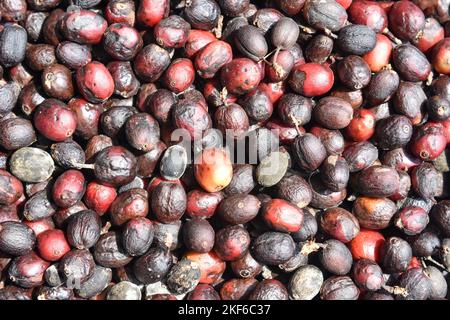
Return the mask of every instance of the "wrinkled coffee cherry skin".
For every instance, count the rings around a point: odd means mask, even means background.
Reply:
[[[15,177],[8,172],[4,170],[0,170],[0,187],[1,185],[0,194],[0,203],[3,205],[10,205],[16,202],[24,193],[24,189],[22,183]]]
[[[137,53],[141,50],[143,45],[143,41],[141,36],[137,30],[125,24],[120,23],[112,24],[107,28],[103,37],[103,46],[108,54],[113,58],[119,60],[125,60],[127,61],[133,59]]]
[[[96,44],[100,43],[103,35],[107,27],[107,21],[100,15],[93,12],[93,11],[80,9],[82,10],[75,10],[67,13],[61,21],[60,29],[65,37],[69,40],[83,44]]]
[[[342,242],[346,243],[350,241],[357,236],[360,230],[359,222],[351,213],[344,209],[340,208],[333,208],[327,210],[321,215],[320,222],[321,227],[325,233]]]
[[[5,253],[15,256],[21,256],[31,251],[36,241],[36,237],[32,229],[26,225],[22,223],[13,221],[5,221],[0,224],[0,250]]]
[[[91,210],[83,210],[76,213],[69,218],[67,228],[67,239],[70,244],[78,249],[88,249],[94,246],[98,240],[100,236],[101,228],[102,224],[99,217],[96,213]]]
[[[96,158],[94,169],[94,172],[97,178],[103,183],[113,186],[120,186],[128,183],[132,181],[136,175],[137,165],[137,161],[135,157],[131,152],[120,146],[111,146],[113,147],[108,147],[99,152]]]
[[[216,233],[215,237],[215,241],[214,250],[221,259],[225,261],[233,261],[242,258],[247,251],[249,247],[250,243],[250,237],[247,231],[241,226],[237,225],[238,226],[231,226],[221,229]]]

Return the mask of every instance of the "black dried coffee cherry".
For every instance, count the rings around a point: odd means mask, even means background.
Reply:
[[[256,238],[252,246],[252,251],[255,259],[262,263],[269,265],[277,265],[282,264],[288,261],[295,253],[295,244],[291,236],[287,234],[283,233],[275,232],[266,232]]]
[[[102,226],[100,218],[96,212],[91,210],[83,210],[72,215],[69,219],[67,230],[67,239],[70,244],[78,249],[88,249],[94,246],[97,242],[100,236],[101,228]]]

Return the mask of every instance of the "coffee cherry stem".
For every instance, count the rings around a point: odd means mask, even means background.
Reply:
[[[444,270],[450,271],[450,270],[430,256],[423,258],[422,262],[423,261],[424,263],[424,260],[428,261],[439,267]]]
[[[330,30],[327,28],[325,28],[324,31],[325,35],[326,35],[333,39],[338,39],[338,36]]]
[[[293,114],[291,114],[289,115],[292,120],[293,121],[297,132],[299,136],[302,136],[303,134],[300,129],[299,123],[298,121]]]
[[[268,267],[264,265],[262,268],[262,272],[261,274],[264,279],[272,279],[274,278],[274,274],[273,273]]]
[[[223,15],[219,15],[219,17],[217,25],[213,30],[213,32],[217,39],[220,39],[222,37],[223,23],[224,18]]]
[[[309,27],[305,26],[301,24],[298,24],[299,27],[301,31],[306,33],[309,34],[316,34],[317,32],[316,30]]]
[[[87,164],[75,163],[73,164],[76,168],[81,169],[87,169],[94,170],[95,166],[95,164]]]
[[[430,71],[430,72],[425,83],[426,86],[430,86],[432,84],[434,75],[433,71]]]
[[[387,28],[386,28],[381,32],[385,35],[397,46],[403,44],[401,40],[394,36],[391,31]]]
[[[301,252],[301,254],[306,256],[313,252],[320,251],[318,250],[323,249],[327,246],[326,245],[319,243],[315,242],[315,240],[310,240],[302,247]]]
[[[382,285],[382,288],[388,292],[394,295],[401,295],[404,297],[408,296],[409,293],[408,292],[405,288],[397,286],[394,286]]]

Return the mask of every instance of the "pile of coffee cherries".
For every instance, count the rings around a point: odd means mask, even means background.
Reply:
[[[0,299],[26,300],[312,300],[405,300],[447,299],[450,262],[450,152],[446,148],[450,140],[450,19],[449,1],[276,0],[0,0]]]

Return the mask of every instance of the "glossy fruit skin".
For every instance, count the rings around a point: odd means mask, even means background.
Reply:
[[[107,22],[103,17],[89,10],[80,9],[82,10],[75,10],[67,13],[61,21],[60,29],[65,37],[66,39],[83,44],[96,44],[100,43],[103,35],[107,27]]]
[[[61,259],[66,253],[70,251],[70,247],[67,241],[63,231],[56,229],[52,229],[54,230],[49,230],[42,233],[37,237],[37,246],[40,256],[44,259],[48,261],[57,261]]]
[[[85,191],[85,180],[84,175],[80,171],[76,170],[68,170],[56,179],[55,183],[53,186],[52,197],[56,205],[60,207],[67,208],[72,206],[76,203],[82,198]]]
[[[289,79],[289,83],[291,87],[295,92],[308,97],[317,96],[322,95],[326,93],[330,90],[334,83],[334,75],[330,68],[326,66],[320,64],[314,63],[306,63],[306,64],[295,66],[292,71]]]
[[[437,158],[444,150],[446,145],[446,138],[443,133],[443,127],[440,125],[433,125],[432,123],[428,123],[421,127],[415,133],[412,138],[410,148],[411,152],[417,157],[425,161],[429,160],[433,160]]]
[[[371,28],[377,33],[384,30],[387,26],[388,20],[387,14],[377,2],[373,1],[359,0],[361,1],[353,1],[348,11],[349,16],[349,20],[356,24],[361,24],[366,25]]]
[[[77,127],[75,133],[75,135],[79,136],[86,140],[87,140],[98,134],[99,130],[99,124],[102,111],[103,113],[103,109],[100,105],[92,104],[85,100],[80,98],[75,98],[68,101],[67,107],[71,110],[76,114],[77,122]]]
[[[363,55],[362,57],[366,62],[372,72],[378,72],[389,63],[392,51],[392,44],[390,40],[385,35],[381,34],[376,34],[376,43],[374,48],[370,51]]]
[[[415,41],[415,45],[423,52],[426,54],[430,52],[436,44],[440,42],[445,36],[445,31],[441,24],[436,19],[432,17],[425,18],[425,24],[424,28],[420,34],[419,33],[419,38]]]
[[[37,130],[48,139],[59,142],[64,140],[72,136],[76,129],[77,123],[75,115],[72,111],[68,109],[64,103],[55,99],[47,99],[39,105],[34,113],[34,124]]]
[[[215,36],[210,32],[208,31],[192,29],[190,32],[187,40],[184,47],[184,52],[188,58],[192,58],[202,49],[208,44],[216,40]]]
[[[449,52],[450,44],[450,39],[446,38],[440,41],[433,47],[432,52],[432,62],[434,69],[438,72],[442,74],[449,74],[450,72],[450,67],[448,63],[447,64],[447,60],[450,55],[450,50]]]
[[[259,69],[256,63],[251,60],[247,58],[236,58],[224,65],[221,71],[220,78],[222,83],[227,89],[230,93],[240,95],[245,94],[250,92],[256,88],[260,82],[261,78],[261,74]]]
[[[365,89],[365,94],[368,101],[370,103],[373,105],[378,105],[385,102],[390,100],[392,96],[396,91],[400,83],[400,79],[398,74],[393,70],[381,70],[372,76],[371,80],[369,84]]]
[[[163,18],[168,16],[170,7],[170,1],[168,0],[158,1],[160,0],[145,0],[140,2],[138,9],[136,13],[136,17],[138,22],[148,27],[153,27],[160,22]]]
[[[319,101],[315,106],[313,110],[313,117],[316,122],[320,125],[328,129],[342,129],[347,127],[350,123],[353,117],[353,109],[350,104],[346,101],[340,98],[336,97],[326,97],[319,100]]]
[[[425,228],[429,221],[428,215],[423,208],[417,207],[411,206],[413,207],[407,207],[403,208],[399,213],[398,211],[397,217],[395,223],[396,226],[408,235],[415,235],[421,233]]]
[[[355,111],[352,119],[348,125],[345,129],[346,136],[356,142],[365,141],[369,140],[375,132],[375,124],[376,120],[373,112],[367,109],[360,109]]]
[[[221,260],[214,250],[207,253],[187,252],[184,256],[184,258],[195,262],[199,265],[200,271],[200,276],[199,283],[208,284],[212,284],[216,282],[222,275],[225,270],[226,266],[225,261]]]
[[[375,165],[363,170],[358,176],[357,183],[361,193],[367,196],[376,197],[386,197],[390,196],[396,192],[399,188],[400,180],[399,176],[396,170],[392,168],[385,166],[377,166]]]
[[[95,211],[97,214],[102,215],[106,213],[109,209],[114,200],[118,196],[115,188],[93,181],[87,185],[86,190],[84,197],[84,201],[87,207]]]
[[[97,103],[102,102],[108,99],[114,92],[114,81],[109,71],[102,63],[94,61],[87,64],[81,68],[77,70],[76,77],[77,84],[78,88],[85,99],[93,103]]]
[[[252,59],[253,61],[258,62],[262,58],[267,55],[268,50],[268,46],[263,34],[260,29],[252,25],[243,25],[234,35],[234,40],[236,47],[242,54],[248,58]]]
[[[195,176],[199,184],[208,192],[216,192],[222,190],[231,182],[233,170],[229,156],[225,150],[210,148],[212,149],[207,149],[197,158],[195,165]]]
[[[307,133],[302,136],[298,136],[294,141],[293,146],[294,158],[298,164],[301,168],[307,171],[313,171],[317,169],[326,158],[326,150],[324,146],[320,140],[310,133]]]
[[[207,220],[198,218],[191,219],[193,220],[188,220],[183,226],[183,235],[184,243],[189,251],[193,251],[201,253],[207,253],[213,249],[214,243],[215,234],[214,230]]]
[[[332,208],[327,210],[326,210],[320,218],[320,225],[323,231],[332,237],[344,243],[348,242],[355,238],[359,234],[360,228],[358,221],[351,213],[344,209],[340,208]]]
[[[337,240],[331,239],[324,242],[324,247],[319,253],[319,260],[322,266],[328,271],[336,275],[346,275],[351,269],[353,261],[351,253],[349,249],[341,242]]]
[[[138,258],[134,264],[133,268],[136,278],[141,282],[147,284],[156,282],[163,278],[169,271],[173,263],[172,261],[172,257],[169,251],[158,247],[150,249],[146,254]]]
[[[231,47],[228,43],[223,41],[218,40],[216,41],[212,41],[207,44],[197,53],[195,57],[194,64],[196,70],[199,76],[206,79],[213,78],[220,69],[226,64],[232,61],[233,56]]]
[[[150,44],[141,49],[136,56],[133,64],[134,70],[138,77],[146,82],[153,82],[158,80],[170,63],[170,59],[169,54],[166,50],[155,44]]]
[[[271,200],[263,206],[262,217],[268,226],[275,231],[286,232],[296,232],[300,230],[302,226],[303,222],[303,212],[296,206],[284,200],[280,199]]]
[[[171,64],[166,70],[163,77],[163,82],[168,89],[177,94],[182,92],[188,89],[193,82],[195,77],[195,72],[193,64],[189,59],[180,58],[173,61]]]
[[[355,260],[364,259],[368,259],[373,261],[380,262],[380,258],[379,251],[381,246],[385,240],[382,234],[376,231],[365,229],[361,229],[359,234],[353,239],[348,244],[350,250]]]

